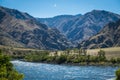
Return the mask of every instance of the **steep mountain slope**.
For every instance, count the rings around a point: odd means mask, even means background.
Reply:
[[[99,32],[102,28],[106,24],[113,21],[118,21],[116,20],[120,19],[120,15],[110,12],[102,10],[94,10],[92,11],[80,16],[74,16],[70,18],[67,18],[67,21],[66,18],[64,23],[63,21],[65,20],[61,20],[59,16],[59,20],[58,23],[53,23],[55,24],[53,26],[59,29],[60,31],[61,32],[65,34],[63,35],[66,35],[69,40],[76,42],[80,42],[89,38],[89,37],[94,35]],[[45,18],[43,23],[47,23],[47,25],[48,25],[52,24],[50,23]],[[52,20],[54,18],[50,18],[52,19],[48,19],[52,22],[54,22],[54,20]],[[59,22],[60,24],[60,25],[58,24]],[[57,22],[57,18],[56,21]]]
[[[56,29],[48,28],[46,25],[42,24],[39,22],[33,17],[26,13],[21,12],[17,10],[5,8],[4,7],[0,7],[0,45],[5,45],[17,47],[27,47],[31,48],[48,49],[64,49],[70,46],[72,44]]]
[[[81,48],[79,47],[88,48],[102,48],[109,47],[120,46],[120,20],[116,21],[118,22],[112,22],[108,24],[96,35],[87,40],[82,42],[78,47]]]
[[[72,20],[77,18],[81,16],[81,14],[77,14],[79,15],[62,15],[56,16],[52,18],[37,18],[38,21],[47,25],[50,27],[53,27],[59,29],[59,31],[63,33],[64,35],[66,32],[70,27],[65,27],[69,24],[65,24],[68,23],[69,20]],[[70,24],[71,24],[71,23],[70,22]]]

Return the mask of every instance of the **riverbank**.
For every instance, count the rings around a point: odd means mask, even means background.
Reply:
[[[45,62],[47,61],[41,62],[43,61],[38,62],[32,61],[27,61],[23,59],[18,59],[20,60],[16,59],[11,61],[16,61],[16,60],[25,62],[38,63],[52,64],[59,65],[72,66],[104,66],[102,67],[107,66],[116,67],[120,67],[120,64],[114,64],[106,62],[105,64],[105,62],[99,63],[88,63],[90,64],[84,63],[63,63],[59,64],[55,62]]]
[[[101,50],[102,49],[98,50],[100,49],[96,50],[93,50],[89,51],[91,55],[87,54],[87,51],[85,50],[79,49],[79,50],[77,49],[61,51],[54,51],[40,50],[19,48],[11,48],[3,47],[5,48],[1,48],[4,54],[9,56],[13,59],[19,59],[17,60],[22,59],[23,61],[34,62],[44,63],[51,64],[67,65],[76,65],[80,66],[84,65],[97,66],[120,66],[120,58],[117,54],[116,56],[112,54],[110,55],[112,56],[114,57],[109,57],[107,52],[107,56],[106,53],[106,52],[109,48]],[[116,48],[111,50],[115,51],[113,50],[117,51],[118,49]],[[92,54],[92,53],[96,53],[97,54]],[[95,51],[97,52],[92,52]],[[106,51],[103,51],[104,50]]]
[[[50,56],[49,53],[42,53],[38,54],[36,53],[27,55],[24,57],[24,61],[33,62],[37,62],[38,64],[38,62],[42,63],[55,64],[64,65],[62,64],[67,65],[72,65],[83,66],[81,65],[85,66],[83,65],[96,66],[120,66],[120,58],[111,58],[109,61],[106,57],[104,51],[100,51],[98,55],[96,56],[85,55],[73,54],[68,54],[70,55],[64,54],[60,55]]]

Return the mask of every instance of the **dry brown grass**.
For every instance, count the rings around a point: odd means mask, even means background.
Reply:
[[[113,57],[114,58],[118,58],[119,57],[120,59],[120,47],[110,47],[112,48],[107,48],[95,49],[91,49],[87,50],[87,54],[92,55],[97,55],[98,51],[100,50],[104,50],[106,54],[107,59],[109,59]]]

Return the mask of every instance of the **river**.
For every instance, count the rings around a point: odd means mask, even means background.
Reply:
[[[107,67],[99,66],[73,66],[57,65],[52,64],[36,63],[27,62],[19,61],[11,61],[14,65],[15,69],[21,73],[23,73],[25,77],[24,80],[113,80],[111,79],[115,77],[115,73],[114,75],[115,71],[119,68],[118,67],[114,67],[106,66]]]

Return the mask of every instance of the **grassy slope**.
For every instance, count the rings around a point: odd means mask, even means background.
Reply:
[[[109,59],[113,57],[116,58],[120,57],[120,47],[112,47],[110,48],[101,48],[101,50],[104,50],[106,54],[107,59]],[[97,54],[100,49],[89,49],[88,51],[87,49],[87,54],[92,55],[97,55]]]

